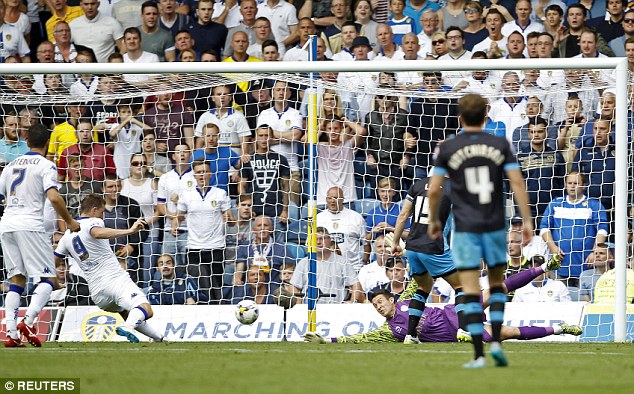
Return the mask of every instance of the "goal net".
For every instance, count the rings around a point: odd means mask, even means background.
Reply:
[[[413,71],[401,62],[373,62],[368,71],[352,62],[341,62],[341,66],[318,64],[268,66],[212,65],[208,74],[172,63],[169,74],[155,68],[111,68],[109,72],[94,73],[89,66],[75,74],[62,74],[54,65],[39,74],[4,73],[1,100],[4,141],[0,154],[1,167],[29,149],[25,143],[28,127],[42,122],[52,132],[47,156],[57,165],[61,193],[72,215],[79,218],[81,199],[92,192],[105,197],[104,226],[125,229],[142,217],[150,226],[139,234],[110,239],[111,249],[153,305],[233,305],[246,298],[261,304],[305,303],[309,268],[306,245],[310,220],[309,200],[313,191],[317,207],[317,304],[363,303],[379,287],[400,295],[408,283],[407,258],[389,255],[390,237],[410,185],[430,174],[437,145],[460,132],[456,103],[466,92],[488,97],[490,109],[485,131],[506,138],[514,148],[526,181],[537,234],[527,247],[522,248],[513,232],[516,210],[509,192],[506,212],[509,222],[509,274],[554,256],[544,239],[549,232],[563,256],[562,268],[528,285],[541,290],[522,293],[525,301],[567,302],[584,301],[606,305],[589,313],[576,312],[577,322],[589,325],[587,340],[604,340],[614,333],[613,310],[617,298],[625,309],[621,276],[632,273],[630,250],[615,259],[620,234],[627,232],[625,206],[617,208],[619,188],[631,187],[631,150],[627,150],[626,178],[617,178],[618,149],[629,147],[630,122],[620,126],[616,115],[629,112],[630,103],[619,98],[615,64],[580,68],[579,63],[551,66],[529,61],[512,63],[515,69],[497,70],[460,62],[460,67],[444,62],[438,71],[428,62],[417,62],[425,71]],[[52,306],[92,305],[83,272],[70,260],[56,268],[62,290],[54,292]],[[315,93],[318,138],[312,185],[309,152],[310,98]],[[49,206],[45,219],[53,244],[62,236],[66,226]],[[450,288],[439,279],[429,301],[443,303],[452,301]],[[582,186],[583,201],[571,204],[571,172]],[[626,145],[616,144],[620,133],[627,132]],[[529,307],[529,320],[539,320]],[[511,315],[509,324],[523,317]]]

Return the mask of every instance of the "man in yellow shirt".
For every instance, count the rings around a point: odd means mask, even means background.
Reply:
[[[249,40],[248,35],[242,31],[238,31],[233,34],[230,44],[233,50],[233,55],[225,58],[221,61],[226,62],[261,62],[262,60],[256,57],[251,56],[247,53],[247,49],[249,46]],[[245,82],[240,82],[236,84],[243,92],[247,92],[249,81]]]
[[[47,5],[53,15],[45,22],[48,40],[55,43],[55,39],[53,35],[54,26],[58,23],[63,21],[67,23],[80,16],[84,15],[84,13],[80,6],[67,6],[67,0],[46,0]]]
[[[614,304],[615,300],[615,290],[616,269],[610,269],[599,278],[595,286],[594,293],[594,303],[599,304]],[[634,298],[634,270],[630,268],[626,268],[626,299],[628,304],[633,302]]]
[[[68,117],[67,121],[56,126],[51,133],[49,145],[47,153],[47,158],[57,164],[64,150],[73,145],[77,144],[78,140],[75,131],[80,119],[86,111],[86,107],[81,104],[69,104],[66,109]],[[94,141],[98,141],[96,131],[93,136]]]

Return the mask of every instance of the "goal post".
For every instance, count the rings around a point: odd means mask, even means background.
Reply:
[[[626,274],[628,255],[627,245],[628,219],[628,182],[630,174],[628,127],[628,87],[631,83],[628,74],[628,64],[626,58],[595,58],[591,59],[524,59],[453,61],[436,60],[388,61],[357,62],[353,61],[309,62],[213,63],[207,63],[95,64],[0,64],[0,75],[85,74],[107,75],[114,74],[147,74],[158,77],[136,85],[135,90],[116,93],[123,97],[146,96],[168,90],[173,92],[207,86],[215,86],[228,79],[235,82],[249,81],[255,78],[280,78],[288,81],[313,82],[301,75],[325,72],[349,72],[353,73],[386,72],[415,72],[496,70],[500,71],[537,69],[542,70],[608,70],[615,73],[616,117],[614,136],[616,157],[614,195],[615,200],[614,209],[616,289],[614,308],[614,342],[626,341]],[[25,97],[3,93],[0,97],[0,102],[21,101],[36,106],[52,102],[67,104],[74,101],[66,97],[30,96]],[[308,212],[311,217],[316,212],[315,191],[312,178],[315,174],[311,171]],[[312,116],[317,116],[317,99],[312,89],[308,110]],[[308,123],[309,139],[315,141],[318,126],[316,120]],[[415,97],[424,93],[393,89],[392,94]],[[315,220],[310,223],[309,238],[315,243]],[[370,92],[365,92],[359,86],[359,92],[374,94],[382,92],[384,88],[380,87]],[[343,88],[336,83],[318,83],[331,88]],[[180,74],[187,74],[184,78],[169,78]],[[308,252],[315,253],[314,246]],[[318,297],[315,291],[314,298]]]

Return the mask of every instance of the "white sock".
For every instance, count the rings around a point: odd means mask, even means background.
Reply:
[[[163,336],[156,331],[151,325],[150,326],[146,320],[136,327],[137,331],[151,338],[155,341],[160,342],[163,340]]]
[[[139,307],[134,307],[129,313],[124,325],[131,329],[136,329],[140,325],[146,320],[146,312]]]
[[[560,325],[556,325],[552,328],[554,329],[554,333],[552,334],[557,335],[563,334],[562,333],[563,329],[562,328]]]
[[[39,283],[32,294],[31,301],[28,307],[25,317],[25,321],[28,326],[32,326],[36,317],[48,302],[49,302],[51,293],[52,293],[54,285],[49,280],[44,280]]]
[[[14,339],[18,339],[19,337],[17,331],[17,320],[18,312],[20,304],[20,299],[21,295],[24,290],[22,287],[15,285],[10,285],[10,289],[5,298],[5,322],[7,333],[7,337],[10,337]]]

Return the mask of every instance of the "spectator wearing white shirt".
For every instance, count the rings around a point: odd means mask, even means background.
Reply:
[[[448,53],[439,57],[439,60],[470,60],[472,56],[472,53],[464,48],[465,41],[464,36],[464,32],[459,27],[451,26],[445,31],[447,43]],[[454,71],[452,72],[443,72],[443,83],[447,86],[453,87],[460,81],[470,76],[469,72]]]
[[[386,274],[386,260],[392,256],[390,248],[386,246],[385,236],[382,234],[377,236],[373,243],[375,260],[365,265],[359,270],[358,278],[364,292],[368,292],[378,286],[384,285],[389,282],[389,280]]]
[[[70,86],[70,94],[74,99],[91,100],[96,92],[99,85],[99,76],[92,74],[80,74],[78,79]],[[78,63],[95,63],[95,59],[92,51],[87,48],[78,50],[75,61]]]
[[[531,20],[532,6],[530,0],[518,0],[515,7],[517,18],[504,24],[502,28],[502,34],[508,37],[512,32],[517,31],[521,33],[526,41],[530,33],[535,32],[544,32],[544,27],[541,23]]]
[[[316,239],[316,258],[317,264],[316,285],[318,292],[318,296],[317,303],[342,303],[349,297],[351,302],[363,302],[365,298],[355,272],[349,264],[347,264],[343,257],[337,254],[334,249],[335,243],[328,230],[322,227],[318,227]],[[308,284],[309,258],[305,258],[299,261],[291,279],[290,284],[295,287],[297,292],[301,292],[305,294]]]
[[[413,33],[408,33],[403,36],[401,43],[401,49],[403,52],[403,60],[424,60],[424,58],[419,55],[420,46],[418,42],[418,37]],[[396,81],[397,85],[409,90],[419,90],[423,85],[423,78],[420,72],[412,71],[402,71],[396,73]]]
[[[77,50],[75,46],[72,42],[71,30],[67,22],[62,22],[55,24],[53,31],[53,36],[55,40],[54,47],[54,60],[58,63],[70,63],[74,62],[77,55]]]
[[[581,53],[572,58],[604,58],[609,57],[604,54],[599,52],[597,48],[598,34],[596,31],[589,29],[584,29],[581,34],[579,40],[579,45]],[[602,83],[613,84],[616,80],[616,72],[613,70],[603,70],[598,73],[598,79],[597,77],[597,73],[593,72],[588,72],[587,74],[589,82],[596,85]]]
[[[362,88],[366,92],[372,92],[378,85],[378,73],[370,72],[359,73],[355,72],[343,72],[338,75],[338,82],[349,89],[357,89]],[[354,39],[350,49],[355,57],[354,61],[369,61],[368,55],[371,49],[369,41],[366,37],[360,36]],[[367,114],[371,111],[371,105],[375,95],[371,93],[359,93],[355,95],[359,106],[359,119],[364,119]],[[343,102],[349,103],[354,100],[355,93],[349,92],[341,97]]]
[[[242,21],[242,17],[240,8],[238,0],[224,0],[222,1],[217,1],[216,4],[217,4],[214,8],[214,12],[212,16],[212,20],[216,23],[223,24],[229,29],[233,28],[239,25]]]
[[[567,287],[563,282],[547,278],[546,273],[542,273],[527,285],[516,290],[512,302],[571,302],[570,294]]]
[[[483,70],[481,71],[474,71],[460,81],[453,87],[453,91],[459,91],[465,94],[470,93],[480,94],[485,97],[488,97],[490,101],[495,101],[501,90],[501,82],[495,73],[489,71]],[[487,59],[486,53],[482,51],[473,52],[471,59]]]
[[[517,73],[513,71],[507,71],[502,78],[502,92],[504,96],[492,103],[488,116],[491,120],[504,123],[506,126],[506,136],[508,141],[512,143],[512,134],[515,129],[527,123],[526,109],[527,101],[520,93],[520,82]]]
[[[333,186],[328,190],[326,200],[326,209],[317,214],[317,225],[326,229],[330,234],[333,240],[339,247],[346,263],[353,267],[357,273],[363,265],[362,247],[365,243],[366,235],[366,224],[362,215],[355,211],[344,206],[344,192],[339,186]]]
[[[268,0],[260,4],[259,3],[257,17],[265,17],[269,19],[274,37],[281,47],[285,47],[290,45],[297,40],[297,29],[298,25],[297,12],[295,6],[284,0]]]
[[[124,63],[156,63],[160,62],[159,58],[156,54],[143,51],[141,47],[141,34],[138,28],[134,27],[129,27],[124,32],[124,44],[127,52],[123,55]],[[132,83],[144,82],[151,78],[149,74],[125,74],[123,77],[126,82]]]
[[[3,1],[0,1],[0,62],[4,62],[7,57],[14,56],[19,56],[22,62],[27,63],[31,63],[30,54],[30,49],[22,33],[19,29],[4,22],[4,16],[6,7]]]
[[[233,108],[234,99],[235,85],[220,85],[212,88],[212,97],[215,107],[202,114],[196,125],[194,134],[196,141],[196,148],[202,148],[204,143],[203,136],[203,129],[207,124],[212,123],[217,125],[220,132],[218,142],[219,146],[229,146],[241,155],[241,163],[246,163],[250,161],[249,148],[251,133],[248,123],[243,113]]]
[[[175,164],[173,169],[161,175],[158,181],[157,198],[157,202],[156,206],[158,214],[166,218],[163,236],[162,253],[174,256],[177,266],[186,267],[187,263],[186,255],[187,251],[187,240],[188,226],[185,220],[181,221],[175,235],[173,235],[171,224],[174,217],[177,213],[177,206],[181,192],[196,187],[196,180],[194,179],[189,160],[191,156],[191,149],[185,144],[180,144],[175,147],[172,159]]]
[[[376,56],[374,59],[379,61],[390,60],[400,60],[403,58],[403,54],[398,45],[394,43],[394,35],[390,26],[382,23],[377,26],[376,33],[378,44],[374,51]]]
[[[283,60],[286,61],[308,61],[309,57],[308,46],[305,46],[311,35],[315,35],[317,31],[314,23],[311,19],[306,17],[299,20],[298,26],[299,36],[299,43],[295,46],[288,50],[284,55]]]
[[[424,58],[428,53],[432,53],[432,35],[437,32],[440,31],[439,27],[440,23],[437,11],[429,8],[422,12],[420,22],[422,30],[418,35],[418,37],[420,48],[419,55]]]
[[[507,50],[506,45],[507,41],[507,37],[502,34],[501,30],[504,18],[498,9],[489,9],[489,10],[485,19],[486,28],[489,34],[485,39],[473,46],[473,52],[480,51],[486,52],[488,58],[500,58],[507,55]]]
[[[114,52],[116,45],[121,53],[125,53],[125,48],[123,44],[123,29],[120,23],[114,18],[101,14],[98,10],[100,3],[98,0],[81,0],[80,5],[85,14],[77,18],[69,23],[74,39],[75,45],[82,45],[92,49],[95,54],[97,62],[107,62],[108,56]]]
[[[225,191],[210,184],[212,174],[209,161],[198,160],[191,163],[197,187],[180,191],[178,201],[178,213],[172,221],[172,236],[178,236],[181,221],[187,218],[189,223],[197,224],[188,226],[187,254],[188,262],[187,269],[190,276],[198,280],[199,289],[209,296],[210,303],[218,304],[222,298],[223,266],[226,245],[225,236],[226,214],[231,206],[230,199]]]
[[[263,57],[262,45],[267,41],[274,37],[272,33],[272,27],[271,23],[269,19],[265,17],[258,17],[255,21],[255,23],[253,27],[255,36],[255,40],[253,41],[249,40],[250,45],[248,46],[247,51],[248,55],[262,59]],[[285,48],[281,48],[282,57],[285,53]],[[278,43],[278,52],[280,49]]]

